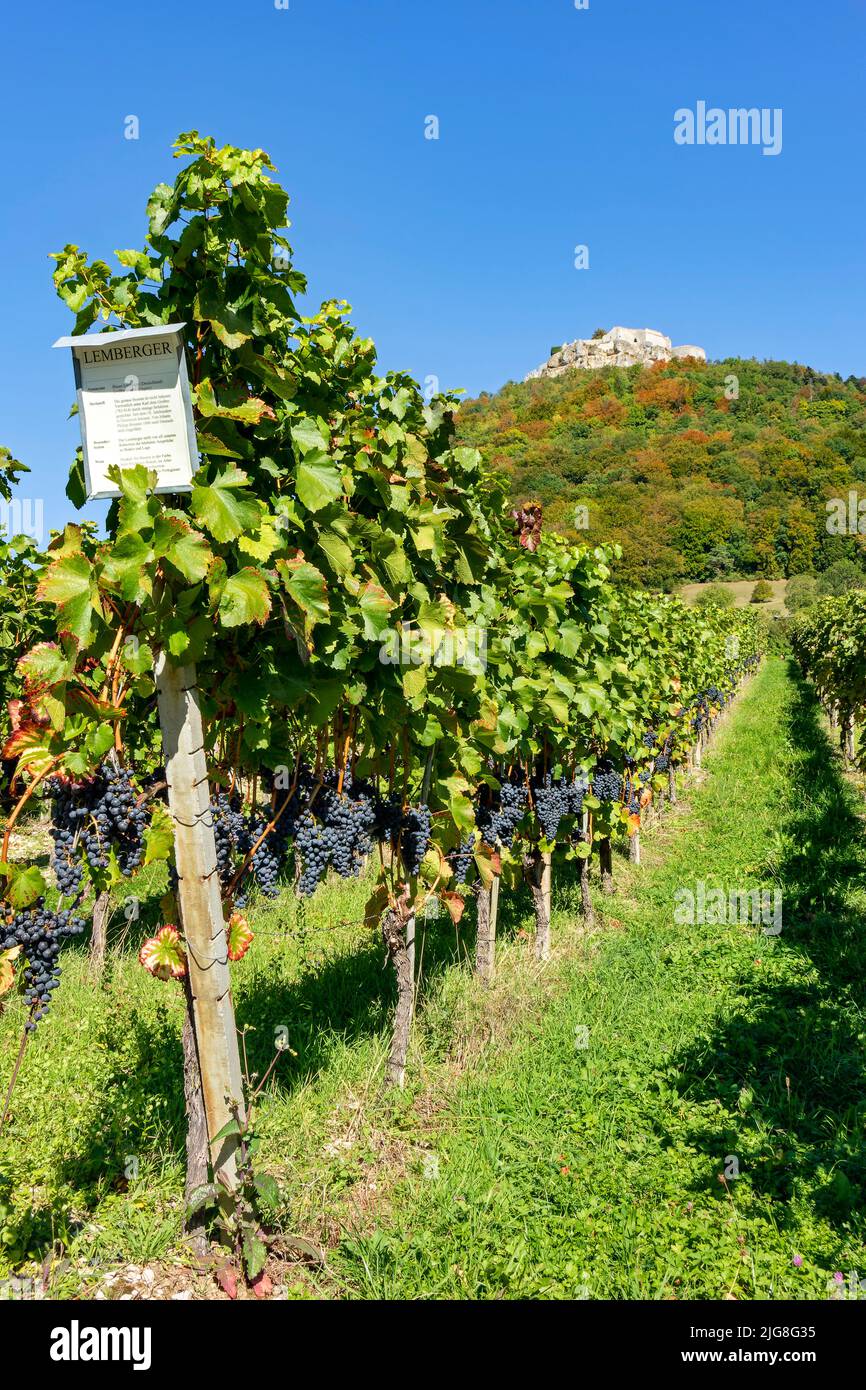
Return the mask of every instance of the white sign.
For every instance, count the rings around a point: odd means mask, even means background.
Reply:
[[[193,474],[199,465],[182,334],[183,323],[60,338],[53,346],[72,348],[88,499],[120,497],[120,490],[107,474],[111,464],[124,469],[142,465],[157,473],[157,493],[191,491]]]

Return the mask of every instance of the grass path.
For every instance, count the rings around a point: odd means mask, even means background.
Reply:
[[[566,985],[504,1051],[483,1057],[451,1097],[432,1130],[432,1153],[391,1194],[387,1216],[373,1231],[343,1242],[336,1266],[358,1296],[380,1298],[826,1298],[834,1272],[866,1274],[864,1022],[864,835],[854,793],[840,774],[810,694],[774,659],[746,690],[684,815],[649,839],[640,879],[628,874],[608,910],[623,926],[598,939],[594,959],[562,962]],[[675,925],[674,892],[701,881],[730,890],[778,886],[783,894],[784,930],[774,938],[751,924]]]

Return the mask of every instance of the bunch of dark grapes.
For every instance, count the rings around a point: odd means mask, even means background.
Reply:
[[[348,770],[344,775],[342,791],[338,790],[337,776],[329,773],[324,780],[324,786],[313,805],[313,811],[321,826],[330,864],[339,875],[345,878],[357,876],[366,857],[372,849],[374,830],[377,824],[377,810],[371,789],[362,781],[354,782]]]
[[[114,849],[121,873],[128,877],[141,865],[144,855],[144,834],[149,818],[146,808],[137,795],[129,770],[106,762],[85,782],[77,783],[58,778],[51,779],[45,787],[52,800],[52,824],[50,832],[54,841],[52,864],[61,896],[74,898],[81,893],[85,861],[95,872],[108,867],[110,851]]]
[[[467,880],[470,866],[472,862],[477,835],[474,830],[449,857],[452,866],[455,884],[465,884]]]
[[[225,887],[231,881],[234,871],[234,855],[248,839],[247,828],[240,797],[236,792],[230,793],[221,790],[211,801],[210,805],[215,839],[218,871],[221,884]]]
[[[584,798],[589,788],[589,783],[586,775],[582,774],[574,779],[566,786],[567,814],[576,817],[582,814]]]
[[[649,728],[643,733],[642,742],[645,748],[651,749],[655,747],[657,739],[657,735],[653,729]]]
[[[669,733],[666,737],[659,753],[655,761],[655,767],[657,771],[663,772],[669,769],[671,760],[673,741],[673,736]]]
[[[0,920],[0,953],[20,946],[24,964],[22,976],[24,1000],[30,1007],[30,1017],[26,1026],[31,1032],[47,1011],[53,993],[59,983],[61,973],[58,958],[64,941],[84,931],[84,921],[66,910],[57,912],[47,909],[43,898],[38,898],[34,904]]]
[[[619,802],[622,796],[623,780],[621,776],[615,769],[610,759],[605,759],[598,763],[592,774],[592,788],[594,796],[601,802]]]
[[[299,817],[296,823],[294,838],[295,848],[302,867],[297,884],[297,892],[304,897],[311,896],[326,874],[329,860],[329,854],[323,830],[317,823],[310,811],[306,810]]]
[[[394,845],[403,823],[403,808],[400,798],[392,796],[387,798],[376,798],[374,805],[374,836],[376,840],[386,844]]]
[[[289,825],[284,814],[276,823],[271,831],[264,837],[253,855],[249,868],[251,875],[264,896],[271,898],[278,896],[280,890],[278,881],[288,856]],[[269,823],[268,817],[259,813],[249,816],[244,842],[249,842],[244,853],[256,845]]]
[[[288,841],[293,841],[299,872],[297,890],[303,896],[311,896],[331,866],[342,877],[357,876],[377,837],[396,839],[403,818],[402,807],[395,801],[380,803],[366,782],[354,780],[348,766],[344,771],[341,790],[337,772],[328,770],[318,785],[308,769],[301,769],[290,803],[254,858],[253,869],[257,881],[267,895],[275,897],[277,879],[288,850]]]
[[[422,802],[419,806],[410,808],[405,814],[401,834],[401,852],[409,877],[416,877],[420,872],[421,865],[430,843],[432,824],[430,809]]]
[[[121,873],[128,878],[140,867],[144,856],[144,835],[149,819],[146,807],[140,800],[132,783],[131,775],[128,769],[105,763],[100,771],[104,782],[104,790],[100,808],[109,839],[114,846]]]
[[[483,842],[489,847],[495,849],[500,844],[507,848],[511,847],[517,827],[525,814],[528,802],[528,792],[525,784],[518,773],[502,782],[498,794],[498,805],[482,805],[476,808],[476,822]]]
[[[569,812],[569,797],[566,783],[564,779],[553,780],[549,772],[542,782],[534,782],[533,793],[537,815],[544,838],[549,841],[555,840],[560,822]]]

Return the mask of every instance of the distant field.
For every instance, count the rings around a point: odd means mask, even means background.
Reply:
[[[734,593],[736,606],[743,607],[749,605],[756,580],[745,580],[724,582],[724,587],[729,589]],[[785,612],[784,594],[787,581],[781,578],[780,580],[769,581],[773,590],[772,599],[757,606],[765,610],[781,613]],[[678,592],[681,598],[687,603],[692,604],[700,592],[710,586],[705,583],[695,583],[682,586]]]

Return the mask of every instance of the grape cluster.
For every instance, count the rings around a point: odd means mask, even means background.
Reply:
[[[395,797],[377,798],[374,803],[374,835],[377,840],[394,846],[403,824],[403,808],[401,800]]]
[[[610,759],[605,759],[598,763],[592,774],[592,787],[594,796],[601,802],[617,802],[621,800],[623,784],[623,780],[621,776],[615,769]]]
[[[657,739],[657,735],[653,729],[649,728],[643,733],[642,742],[645,748],[651,749],[655,747]]]
[[[225,887],[230,882],[234,872],[233,859],[235,853],[248,839],[246,823],[241,807],[241,800],[238,794],[221,791],[211,801],[210,806],[215,838],[218,871],[221,884]]]
[[[57,777],[46,783],[46,790],[52,799],[51,834],[54,841],[52,864],[61,897],[75,897],[81,893],[85,863],[96,873],[107,868],[112,847],[121,873],[130,877],[140,866],[144,857],[144,833],[148,823],[148,812],[136,793],[129,770],[106,762],[86,781],[78,783]]]
[[[472,862],[477,835],[474,830],[449,857],[452,865],[455,883],[459,885],[467,882],[469,869]]]
[[[274,898],[279,894],[279,877],[284,867],[288,854],[288,842],[291,823],[286,821],[287,811],[280,818],[258,846],[250,862],[250,873],[265,897]],[[259,814],[250,817],[241,844],[245,854],[258,842],[270,822],[266,816]],[[238,906],[245,905],[239,901]]]
[[[303,865],[297,889],[305,896],[311,894],[324,876],[329,865],[343,878],[359,875],[365,858],[372,849],[374,835],[380,822],[380,809],[371,788],[361,781],[355,783],[348,768],[344,774],[342,791],[335,773],[328,773],[310,811],[304,812],[293,831],[296,850]],[[403,819],[402,809],[392,800],[384,816],[390,836],[396,837]],[[399,823],[395,813],[399,809]]]
[[[667,771],[670,766],[672,747],[672,735],[668,734],[665,740],[661,750],[655,761],[655,766],[658,771],[662,772]]]
[[[410,877],[418,876],[421,865],[430,843],[432,824],[432,819],[430,811],[426,804],[422,803],[417,807],[411,808],[406,812],[401,833],[401,851],[405,865]]]
[[[130,770],[105,763],[100,771],[104,782],[104,792],[100,808],[109,839],[113,843],[121,872],[125,876],[130,876],[140,867],[144,857],[144,835],[149,819],[145,805],[140,801],[133,785]]]
[[[31,1011],[26,1028],[31,1032],[47,1011],[52,995],[60,980],[59,954],[64,940],[84,932],[84,921],[67,910],[56,912],[46,908],[44,898],[38,898],[34,904],[0,921],[0,953],[20,946],[25,964],[22,973],[24,999]]]
[[[561,820],[569,814],[571,800],[568,793],[568,785],[563,778],[553,781],[549,772],[542,782],[533,785],[533,793],[537,815],[544,838],[549,841],[555,840]]]
[[[299,817],[295,826],[294,840],[296,852],[300,860],[301,870],[297,884],[297,892],[304,897],[311,896],[327,872],[329,855],[323,831],[309,811],[305,811]]]
[[[498,804],[482,804],[476,807],[476,823],[482,839],[487,846],[494,849],[500,844],[506,848],[512,845],[516,830],[525,813],[528,801],[527,787],[517,773],[501,782],[498,795]]]
[[[589,781],[586,775],[582,773],[577,777],[573,778],[567,787],[568,805],[568,813],[575,817],[581,815],[585,796],[589,788]]]

